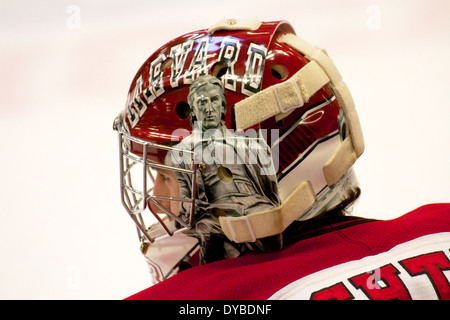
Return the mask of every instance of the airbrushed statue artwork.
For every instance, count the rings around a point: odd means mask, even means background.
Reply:
[[[218,243],[225,242],[225,248],[228,256],[238,256],[243,249],[236,249],[226,238],[221,231],[218,221],[219,216],[245,216],[253,212],[264,211],[280,205],[276,174],[270,150],[263,137],[255,130],[248,131],[244,134],[238,135],[227,127],[224,120],[227,107],[227,102],[224,92],[222,81],[215,76],[204,75],[197,78],[190,87],[188,102],[191,107],[189,115],[193,133],[186,137],[178,144],[174,145],[175,151],[170,152],[166,159],[166,164],[177,167],[191,170],[196,163],[199,169],[196,175],[196,203],[197,209],[195,218],[197,234],[201,237],[208,237],[210,242],[215,242],[213,250],[209,247],[209,251],[202,254],[204,260],[209,261],[215,257],[223,259],[222,244],[217,248]],[[192,175],[177,171],[175,174],[178,180],[181,197],[190,198],[192,194]],[[178,214],[187,222],[189,218],[190,204],[183,203]],[[188,154],[181,152],[187,150],[194,152],[193,162]]]

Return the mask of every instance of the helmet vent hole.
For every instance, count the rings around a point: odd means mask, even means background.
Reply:
[[[228,69],[228,65],[227,63],[223,61],[218,61],[220,62],[215,63],[213,67],[212,68],[212,75],[218,78],[220,78],[224,75],[225,75]]]
[[[271,67],[271,69],[272,75],[277,79],[282,80],[286,79],[289,73],[288,72],[287,68],[283,65],[279,64],[276,64]]]
[[[187,102],[183,101],[181,102],[179,102],[176,106],[176,112],[177,116],[181,119],[186,119],[189,117],[190,111],[190,106]]]

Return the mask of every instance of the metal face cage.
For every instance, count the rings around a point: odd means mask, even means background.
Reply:
[[[188,229],[192,228],[193,224],[195,205],[195,181],[197,166],[194,161],[194,151],[182,150],[142,140],[131,136],[123,122],[124,120],[119,116],[114,121],[113,129],[118,132],[119,142],[120,183],[121,201],[127,212],[135,223],[140,241],[146,241],[153,243],[156,238],[165,234],[172,236],[177,229],[184,227]],[[167,171],[178,171],[192,176],[191,183],[191,187],[192,193],[190,198],[172,197],[157,195],[153,195],[153,188],[155,180],[155,172],[159,169],[163,169]],[[184,153],[184,158],[190,158],[192,161],[191,169],[184,169],[154,162],[148,159],[148,153],[149,149],[179,152]],[[187,220],[180,217],[161,203],[162,200],[184,202],[190,204],[190,211]],[[142,151],[142,157],[131,152],[131,145]],[[156,205],[164,213],[157,213],[152,210],[150,206],[150,202]],[[150,215],[143,215],[147,208]]]

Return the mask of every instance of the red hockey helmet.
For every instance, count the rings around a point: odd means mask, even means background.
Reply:
[[[120,147],[122,202],[137,225],[141,239],[151,243],[155,240],[144,221],[143,214],[149,211],[158,222],[157,230],[163,230],[170,236],[181,227],[188,231],[200,220],[198,207],[205,202],[201,197],[218,188],[208,185],[203,174],[205,167],[204,159],[198,161],[198,154],[192,146],[192,138],[195,134],[195,113],[213,109],[213,84],[197,83],[209,76],[217,78],[223,97],[218,98],[222,103],[220,120],[232,134],[233,139],[252,136],[249,132],[257,132],[256,139],[265,139],[263,145],[273,161],[269,165],[276,179],[257,179],[259,185],[251,187],[266,198],[272,198],[263,192],[269,187],[273,196],[272,206],[263,210],[243,211],[238,214],[230,214],[224,208],[217,217],[221,230],[234,243],[254,242],[259,239],[281,233],[292,221],[309,219],[339,203],[356,183],[351,167],[363,151],[364,145],[358,119],[351,96],[341,76],[326,52],[311,45],[296,36],[292,27],[287,21],[267,22],[227,19],[206,30],[191,32],[169,42],[152,54],[139,70],[131,83],[124,111],[116,118],[114,126],[120,136]],[[152,193],[153,170],[171,170],[184,179],[182,183],[190,193],[183,196],[160,196]],[[217,176],[225,176],[232,181],[240,174],[218,165],[215,169]],[[175,201],[185,208],[184,216],[171,211],[162,201]],[[180,155],[189,165],[180,166],[173,158],[174,154]],[[193,99],[188,95],[202,86],[210,91],[198,89]],[[204,147],[205,137],[199,139]],[[160,208],[159,213],[149,207]],[[219,204],[212,209],[222,209]]]

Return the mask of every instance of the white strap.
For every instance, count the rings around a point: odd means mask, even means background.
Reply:
[[[249,218],[247,217],[249,216],[245,216],[241,217],[243,218],[242,220],[246,222],[247,226],[247,230],[249,234],[250,238],[250,241],[248,242],[255,242],[257,238],[252,226]],[[235,232],[233,225],[232,219],[228,219],[224,220],[226,221],[228,225],[228,229],[230,233],[230,237],[229,235],[230,240],[233,239],[239,239],[239,237]],[[233,240],[233,241],[237,242],[234,240]]]
[[[287,113],[294,109],[303,105],[304,105],[303,97],[301,95],[300,91],[298,87],[295,83],[291,84],[292,80],[285,84],[293,85],[292,86],[293,90],[292,91],[292,96],[294,100],[297,99],[296,103],[292,103],[286,104],[282,96],[280,98],[279,87],[280,86],[273,86],[274,93],[281,113]]]
[[[240,129],[244,130],[271,117],[281,113],[287,113],[296,108],[303,106],[310,98],[314,94],[330,81],[327,75],[315,61],[311,61],[301,69],[288,80],[265,89],[256,94],[238,102],[235,106],[235,111],[236,127]]]
[[[254,242],[258,239],[278,234],[284,231],[284,229],[300,216],[306,212],[315,202],[316,198],[310,182],[305,181],[300,184],[283,203],[282,205],[271,210],[249,214],[250,215],[239,217],[219,217],[219,221],[222,229],[226,236],[231,240],[237,243],[250,242]]]

